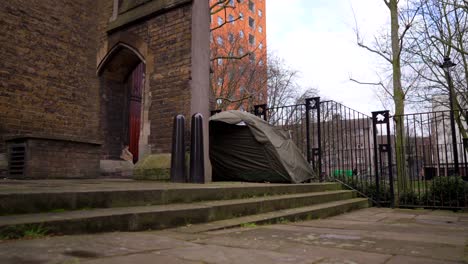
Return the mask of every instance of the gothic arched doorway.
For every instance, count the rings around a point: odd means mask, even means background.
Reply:
[[[145,62],[142,56],[134,49],[130,46],[123,44],[119,44],[112,48],[99,66],[98,71],[100,83],[100,109],[101,131],[103,140],[102,153],[102,160],[111,161],[120,161],[124,160],[136,163],[140,155],[140,136],[142,132],[142,115],[143,99],[145,83]]]

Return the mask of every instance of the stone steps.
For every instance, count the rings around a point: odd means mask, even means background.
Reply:
[[[142,187],[141,182],[137,184],[130,182],[117,185],[94,186],[90,184],[76,184],[72,186],[55,186],[51,184],[35,185],[26,190],[20,189],[13,189],[0,192],[0,215],[23,214],[44,212],[78,210],[94,208],[106,208],[157,205],[176,203],[188,203],[202,201],[236,199],[263,196],[340,190],[341,186],[336,183],[288,184],[208,184],[204,185],[190,184],[155,184],[149,181],[146,187]]]
[[[335,183],[285,184],[216,183],[212,184],[183,184],[130,182],[122,184],[115,182],[94,182],[87,187],[86,182],[78,182],[68,186],[66,182],[55,183],[51,182],[45,187],[38,183],[31,183],[33,187],[16,188],[16,191],[3,190],[0,194],[0,239],[29,230],[40,230],[52,234],[73,234],[118,231],[135,231],[170,228],[196,225],[199,230],[209,230],[237,226],[247,223],[271,223],[291,220],[320,218],[359,208],[368,207],[367,199],[356,198],[358,193],[348,190],[343,190],[341,185]]]
[[[284,223],[290,221],[308,220],[324,218],[336,215],[350,211],[369,207],[369,201],[365,198],[352,198],[354,199],[349,199],[302,207],[275,211],[260,214],[252,215],[217,221],[180,227],[176,228],[177,231],[189,233],[197,233],[213,231],[244,226],[280,223]]]
[[[53,234],[71,234],[113,231],[135,231],[167,228],[216,221],[268,213],[273,213],[270,217],[259,215],[256,221],[246,221],[256,223],[273,221],[282,218],[291,220],[305,218],[323,217],[357,208],[368,207],[367,199],[355,199],[356,195],[355,191],[341,190],[322,190],[327,188],[336,189],[336,184],[306,184],[304,185],[286,185],[283,190],[276,185],[264,186],[268,189],[257,190],[256,197],[238,199],[246,194],[248,190],[228,191],[223,195],[217,194],[216,198],[220,196],[225,199],[211,199],[203,191],[211,192],[205,185],[199,189],[187,191],[194,196],[182,200],[191,203],[169,203],[172,199],[162,200],[165,204],[141,206],[102,208],[87,210],[12,215],[0,216],[0,235],[15,229],[38,227]],[[208,198],[208,201],[196,201],[204,197]],[[289,194],[280,194],[288,188]],[[181,195],[188,193],[179,190]],[[264,196],[259,196],[263,192]]]

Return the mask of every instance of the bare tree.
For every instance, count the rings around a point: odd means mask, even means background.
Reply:
[[[266,101],[267,73],[267,59],[265,47],[253,46],[245,42],[243,37],[229,33],[227,34],[215,32],[212,35],[217,45],[213,45],[211,51],[211,66],[212,64],[211,86],[213,95],[216,100],[218,109],[239,109],[249,110],[255,104]]]
[[[436,105],[450,110],[448,95],[450,92],[454,94],[452,108],[455,110],[454,115],[460,132],[463,137],[468,137],[468,135],[462,119],[467,120],[466,113],[462,109],[467,107],[468,103],[468,51],[468,14],[466,8],[466,1],[456,0],[447,0],[443,1],[431,0],[416,0],[412,2],[412,6],[421,6],[415,26],[410,35],[412,45],[407,48],[407,52],[413,55],[411,60],[407,62],[420,77],[421,81],[418,85],[414,98],[415,103],[424,105],[432,108]],[[439,66],[445,57],[451,57],[457,64],[454,68],[450,70],[453,78],[449,78],[448,73]]]
[[[211,84],[212,95],[216,102],[216,108],[221,109],[240,109],[249,110],[255,104],[266,100],[266,80],[267,72],[266,62],[267,58],[266,53],[266,48],[263,44],[263,40],[255,40],[253,44],[242,32],[230,32],[227,24],[234,23],[242,18],[240,14],[236,17],[232,17],[233,13],[227,11],[237,9],[232,0],[220,0],[214,2],[211,6],[211,15],[217,14],[220,19],[217,25],[211,28]]]
[[[360,36],[359,31],[356,26],[356,34],[358,46],[380,57],[391,66],[388,83],[385,78],[381,78],[376,82],[364,82],[350,78],[350,80],[360,84],[371,85],[375,86],[383,90],[387,96],[391,99],[394,106],[395,139],[398,186],[399,190],[404,192],[408,187],[408,177],[405,170],[405,160],[403,148],[405,144],[405,140],[404,136],[405,128],[404,124],[405,104],[408,94],[412,89],[417,80],[407,80],[402,77],[402,53],[406,44],[406,37],[416,17],[417,11],[408,9],[401,10],[400,5],[400,0],[383,0],[389,12],[390,18],[390,30],[384,35],[380,37],[375,37],[373,45],[366,44]],[[406,81],[403,87],[402,81]]]
[[[297,82],[299,77],[300,73],[296,70],[287,65],[283,59],[274,54],[269,54],[267,67],[268,79],[267,84],[268,104],[270,108],[293,104],[298,96],[298,92],[300,88]]]

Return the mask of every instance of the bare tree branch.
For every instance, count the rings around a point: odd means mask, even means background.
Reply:
[[[252,53],[253,52],[248,52],[240,56],[216,56],[210,59],[210,61],[215,61],[219,59],[236,60],[240,60],[246,57],[251,55]]]
[[[388,8],[390,8],[390,4],[388,0],[383,0],[385,4]]]
[[[389,58],[383,53],[379,51],[369,47],[370,46],[365,45],[361,42],[358,39],[358,46],[367,50],[378,55],[390,63],[393,63],[391,59]]]
[[[210,31],[214,31],[222,27],[227,24],[234,23],[236,21],[241,19],[242,17],[240,16],[236,18],[228,21],[226,18],[225,18],[223,23],[215,27],[210,29]]]
[[[466,55],[468,55],[468,51],[463,50],[456,46],[441,38],[437,36],[433,36],[430,38],[433,38],[446,45],[450,47],[451,48],[455,49],[457,51]]]
[[[357,80],[350,77],[349,80],[359,84],[366,85],[376,86],[380,86],[390,97],[393,97],[393,95],[385,86],[382,82],[383,81],[375,82],[362,82]]]

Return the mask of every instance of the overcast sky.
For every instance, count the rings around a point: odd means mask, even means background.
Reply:
[[[389,20],[388,10],[382,0],[266,0],[267,10],[267,33],[268,49],[283,58],[292,67],[303,73],[299,83],[304,87],[314,87],[320,90],[321,96],[341,102],[350,107],[367,114],[373,111],[384,109],[375,93],[376,88],[357,84],[349,81],[349,76],[362,81],[377,81],[376,73],[385,63],[376,56],[358,47],[356,43],[355,25],[353,9],[355,14],[360,31],[365,40],[371,42],[374,36],[382,30]]]

